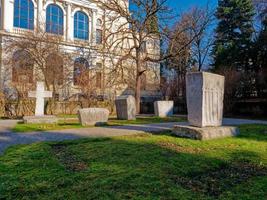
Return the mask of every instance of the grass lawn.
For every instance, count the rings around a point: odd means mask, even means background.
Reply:
[[[65,118],[67,119],[65,121],[61,120],[60,120],[59,124],[31,124],[18,123],[12,130],[12,131],[17,132],[26,132],[43,131],[56,130],[69,129],[84,128],[79,124],[78,120]],[[169,117],[165,118],[153,117],[139,117],[135,120],[130,121],[124,120],[118,120],[114,118],[111,118],[107,124],[107,126],[119,126],[133,124],[150,124],[154,123],[171,122],[179,122],[187,120],[185,118],[177,117]]]
[[[65,122],[61,121],[57,124],[29,124],[19,123],[13,128],[12,129],[13,132],[22,132],[20,133],[27,132],[34,132],[45,131],[56,130],[71,129],[82,128],[84,127],[77,122],[79,121],[73,120],[71,121],[67,121]]]
[[[118,137],[98,139],[87,139],[57,143],[37,143],[30,145],[15,146],[8,149],[4,155],[0,157],[0,199],[104,199],[198,199],[227,199],[267,200],[267,126],[261,125],[242,125],[241,130],[241,135],[237,137],[203,142],[174,137],[167,133],[155,135],[145,135]]]

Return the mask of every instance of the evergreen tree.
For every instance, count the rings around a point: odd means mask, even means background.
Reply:
[[[254,44],[254,47],[252,51],[253,57],[254,58],[253,62],[256,68],[257,76],[256,80],[258,95],[260,97],[267,97],[267,8],[263,11],[262,16],[262,27],[260,32]]]
[[[222,67],[231,67],[235,69],[242,70],[249,70],[251,67],[249,54],[249,50],[250,50],[253,31],[253,24],[254,8],[252,4],[251,0],[219,0],[217,9],[216,16],[218,20],[218,25],[216,29],[216,38],[213,51],[215,69]]]

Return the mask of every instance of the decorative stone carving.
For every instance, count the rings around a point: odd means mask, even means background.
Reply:
[[[188,73],[186,77],[187,97],[188,119],[190,125],[198,127],[217,126],[222,126],[223,110],[224,88],[224,82],[225,78],[219,75],[205,72],[194,72],[192,73]]]
[[[78,116],[79,120],[83,127],[84,126],[91,126],[104,124],[108,122],[109,114],[109,110],[102,108],[87,108],[85,109],[80,109],[78,112]]]
[[[115,101],[116,106],[117,118],[121,120],[135,120],[136,118],[136,105],[135,98],[133,96],[129,95],[130,96],[122,96],[118,97]]]
[[[174,103],[173,101],[158,101],[154,102],[154,105],[155,115],[159,117],[168,117],[173,115],[173,111]]]
[[[196,72],[192,73],[188,73],[186,77],[187,101],[188,115],[188,119],[190,126],[174,126],[173,133],[178,136],[188,138],[200,140],[206,140],[226,137],[235,136],[239,134],[239,129],[236,127],[230,127],[222,126],[223,112],[224,83],[224,77],[219,75],[214,74],[205,72]]]

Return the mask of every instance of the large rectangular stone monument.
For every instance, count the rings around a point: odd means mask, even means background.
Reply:
[[[58,121],[57,117],[50,115],[46,115],[44,114],[44,110],[45,98],[51,98],[52,96],[52,92],[48,91],[45,91],[45,87],[44,82],[37,82],[36,91],[29,91],[28,96],[31,98],[36,98],[35,112],[35,116],[25,116],[23,119],[25,124],[50,124],[57,123]]]
[[[80,109],[78,112],[78,116],[79,120],[83,127],[84,126],[90,126],[106,124],[108,121],[109,115],[109,111],[108,109],[100,108],[87,108],[83,109]]]
[[[160,117],[169,117],[173,115],[174,102],[172,101],[156,101],[155,100],[154,105],[155,116]]]
[[[178,136],[201,140],[205,140],[224,137],[237,135],[239,132],[238,128],[234,127],[222,127],[223,111],[224,89],[224,84],[225,78],[219,75],[205,72],[194,72],[186,74],[186,86],[187,100],[188,116],[189,126],[175,126],[173,132],[175,134]]]
[[[133,96],[129,95],[122,96],[118,97],[115,101],[116,107],[117,118],[121,120],[135,120],[136,118],[136,105],[135,98]]]
[[[190,125],[198,127],[215,126],[222,126],[223,110],[224,88],[224,82],[225,78],[219,75],[205,72],[195,72],[193,73],[188,73],[186,77],[186,90],[187,98],[188,120]]]

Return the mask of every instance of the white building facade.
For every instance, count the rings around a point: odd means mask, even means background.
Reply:
[[[103,54],[100,50],[102,46],[105,27],[105,23],[106,13],[95,4],[87,0],[2,0],[1,5],[0,38],[1,36],[0,78],[2,88],[6,88],[11,87],[13,81],[18,83],[22,80],[31,83],[36,81],[34,77],[21,75],[20,72],[14,73],[12,66],[6,66],[3,60],[5,53],[4,47],[5,43],[5,37],[22,37],[26,35],[30,32],[35,32],[41,30],[52,35],[58,35],[62,37],[62,45],[65,52],[74,53],[82,46],[86,51],[90,53],[90,60],[82,55],[73,57],[73,75],[71,83],[68,86],[67,97],[79,92],[79,87],[75,83],[75,63],[82,60],[83,64],[90,68],[95,68],[97,93],[101,95],[112,92],[117,96],[123,94],[128,94],[132,92],[126,83],[118,87],[108,83],[107,78],[106,67],[111,65],[110,60],[106,59],[108,56]],[[142,96],[158,95],[160,76],[159,78],[160,66],[158,63],[150,63],[155,72],[147,73],[145,79],[149,81],[148,86],[142,87]],[[65,88],[60,92],[59,96],[66,96]],[[146,46],[152,45],[151,47],[145,47],[154,49],[152,42],[147,44]],[[8,80],[7,83],[3,83],[3,80]],[[18,51],[14,48],[14,54]],[[159,47],[156,53],[159,53]]]

